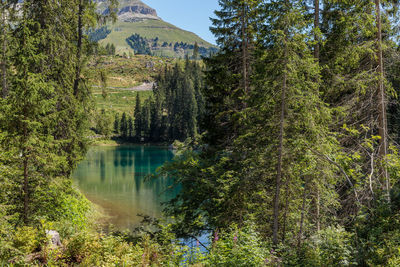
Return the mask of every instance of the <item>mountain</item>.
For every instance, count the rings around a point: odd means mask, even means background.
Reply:
[[[193,53],[194,43],[198,44],[200,54],[205,55],[216,51],[216,47],[201,38],[192,32],[186,31],[164,21],[158,16],[157,11],[139,0],[120,0],[117,12],[118,18],[117,22],[97,30],[90,35],[92,39],[98,41],[103,45],[110,44],[114,44],[116,48],[117,54],[129,53],[144,54],[149,54],[167,57],[184,57],[185,53],[190,55]],[[106,6],[106,0],[97,0],[97,11],[101,14],[106,14],[110,12]]]

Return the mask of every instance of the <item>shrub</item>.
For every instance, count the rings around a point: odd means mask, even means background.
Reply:
[[[342,227],[338,226],[339,227],[329,227],[312,236],[308,241],[303,244],[297,254],[297,260],[299,265],[310,266],[349,266],[354,264],[354,250],[352,246],[352,234],[348,232]],[[292,257],[293,260],[296,257]]]
[[[209,254],[206,254],[203,264],[207,266],[266,266],[274,262],[273,256],[269,253],[270,244],[263,242],[256,231],[255,232],[252,226],[250,226],[240,229],[233,227],[227,232],[216,233],[212,241],[213,243]]]

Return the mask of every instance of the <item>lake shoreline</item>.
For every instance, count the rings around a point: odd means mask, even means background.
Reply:
[[[118,140],[109,139],[107,140],[97,140],[91,143],[90,145],[93,146],[101,146],[105,147],[110,146],[108,147],[128,146],[151,146],[166,147],[168,148],[171,144],[172,143],[162,142],[133,142]]]
[[[141,215],[145,215],[155,218],[161,218],[163,209],[162,203],[169,201],[177,195],[180,187],[175,185],[175,181],[169,178],[161,179],[147,179],[148,175],[156,174],[157,169],[165,163],[171,161],[174,156],[173,152],[165,145],[121,143],[119,144],[106,144],[93,146],[89,149],[85,157],[75,170],[72,176],[75,185],[79,190],[90,202],[95,204],[101,208],[102,214],[106,215],[101,217],[100,221],[106,225],[111,224],[117,229],[122,231],[128,229],[132,230],[139,226],[143,219]],[[174,190],[166,190],[173,186]]]

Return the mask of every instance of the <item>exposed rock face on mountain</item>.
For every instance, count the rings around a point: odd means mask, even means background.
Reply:
[[[136,21],[144,19],[153,19],[160,20],[160,19],[157,15],[157,14],[156,10],[151,8],[140,5],[134,5],[130,6],[126,6],[122,8],[118,11],[118,16],[119,20],[123,21],[128,22]]]
[[[118,10],[117,9],[118,20],[126,22],[135,22],[140,21],[146,19],[161,20],[157,15],[156,10],[148,6],[139,0],[120,0]],[[106,0],[98,0],[98,10],[104,14],[108,14],[109,10],[105,8],[105,4]]]

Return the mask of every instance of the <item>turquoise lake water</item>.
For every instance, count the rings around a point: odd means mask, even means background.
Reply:
[[[179,188],[169,189],[173,184],[172,179],[164,178],[153,180],[146,179],[147,175],[155,172],[155,170],[165,162],[172,159],[173,153],[166,148],[154,146],[126,146],[110,147],[100,146],[98,147],[93,147],[89,150],[85,160],[80,163],[73,176],[75,182],[83,194],[90,200],[103,208],[106,213],[110,216],[110,222],[121,230],[128,229],[132,229],[138,225],[141,219],[137,214],[143,214],[155,217],[160,217],[162,213],[162,203],[171,199],[178,193]]]

